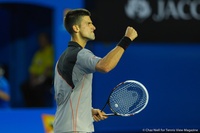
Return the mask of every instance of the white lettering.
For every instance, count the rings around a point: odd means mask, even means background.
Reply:
[[[148,1],[144,0],[128,0],[128,2],[125,7],[125,11],[126,15],[130,18],[138,21],[141,22],[143,21],[151,15],[151,9]]]
[[[166,131],[169,132],[175,132],[175,129],[170,129],[166,128]]]
[[[169,19],[170,16],[174,17],[173,18],[178,20],[179,19],[179,15],[176,9],[176,7],[174,1],[170,0],[167,4],[165,14],[166,12],[165,19]]]
[[[198,129],[184,129],[184,132],[190,132],[195,133],[193,132],[198,132]]]
[[[155,15],[155,13],[152,17],[152,19],[156,21],[160,21],[164,19],[164,4],[165,6],[164,0],[159,0],[158,3],[158,15]]]
[[[158,22],[170,19],[179,20],[189,20],[193,19],[200,20],[200,0],[180,0],[176,1],[172,0],[165,1],[167,0],[157,0],[157,13],[152,13],[152,9],[150,5],[149,1],[145,0],[128,0],[128,1],[125,7],[125,12],[128,17],[137,21],[138,22],[142,22],[148,18],[151,17],[153,18],[151,19],[157,22]]]
[[[199,11],[199,15],[198,12],[197,8],[198,10],[198,5],[200,9],[200,2],[200,1],[195,0],[195,1],[192,2],[190,6],[190,11],[192,15],[195,19],[200,20],[200,10]]]
[[[179,2],[177,6],[177,9],[181,18],[187,20],[191,19],[191,18],[190,14],[185,12],[184,10],[186,5],[189,7],[190,5],[190,1],[188,0],[184,0],[186,1]]]
[[[183,132],[183,129],[176,129],[176,132]]]

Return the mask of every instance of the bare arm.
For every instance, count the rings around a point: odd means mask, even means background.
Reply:
[[[116,66],[124,52],[124,49],[122,47],[118,46],[117,46],[107,54],[104,58],[100,59],[96,66],[96,70],[103,73],[106,73],[110,71]]]
[[[0,91],[0,99],[4,100],[5,101],[9,101],[10,100],[10,96],[6,93],[1,90]]]
[[[104,73],[106,73],[112,70],[116,66],[123,54],[125,50],[126,49],[122,47],[124,46],[119,46],[121,45],[117,46],[107,54],[104,58],[100,59],[95,68],[97,72],[98,71]],[[132,42],[137,36],[137,32],[131,27],[127,27],[125,35],[125,37],[128,37]]]

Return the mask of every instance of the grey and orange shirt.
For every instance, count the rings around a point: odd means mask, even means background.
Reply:
[[[53,124],[54,129],[54,133],[61,133],[73,131],[79,131],[92,132],[94,131],[92,113],[91,111],[92,107],[92,82],[93,74],[95,71],[95,67],[100,58],[95,56],[91,51],[81,47],[78,43],[70,41],[67,49],[63,52],[58,61],[55,68],[54,86],[57,105],[57,109],[56,111],[54,125]]]

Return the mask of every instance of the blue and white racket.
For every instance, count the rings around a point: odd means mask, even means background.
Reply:
[[[128,80],[126,81],[121,83],[114,88],[109,97],[107,102],[101,111],[103,111],[107,104],[108,104],[113,114],[107,114],[104,116],[131,116],[138,113],[143,110],[146,106],[148,102],[149,98],[148,92],[144,85],[137,81],[133,80]]]

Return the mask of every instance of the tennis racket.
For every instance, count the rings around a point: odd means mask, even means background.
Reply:
[[[108,103],[110,110],[114,113],[110,114],[106,114],[105,116],[131,116],[140,112],[145,108],[148,102],[149,98],[148,92],[144,85],[137,81],[133,80],[128,80],[126,81],[121,83],[114,88],[109,96],[109,97],[105,105],[101,111],[103,111]]]

